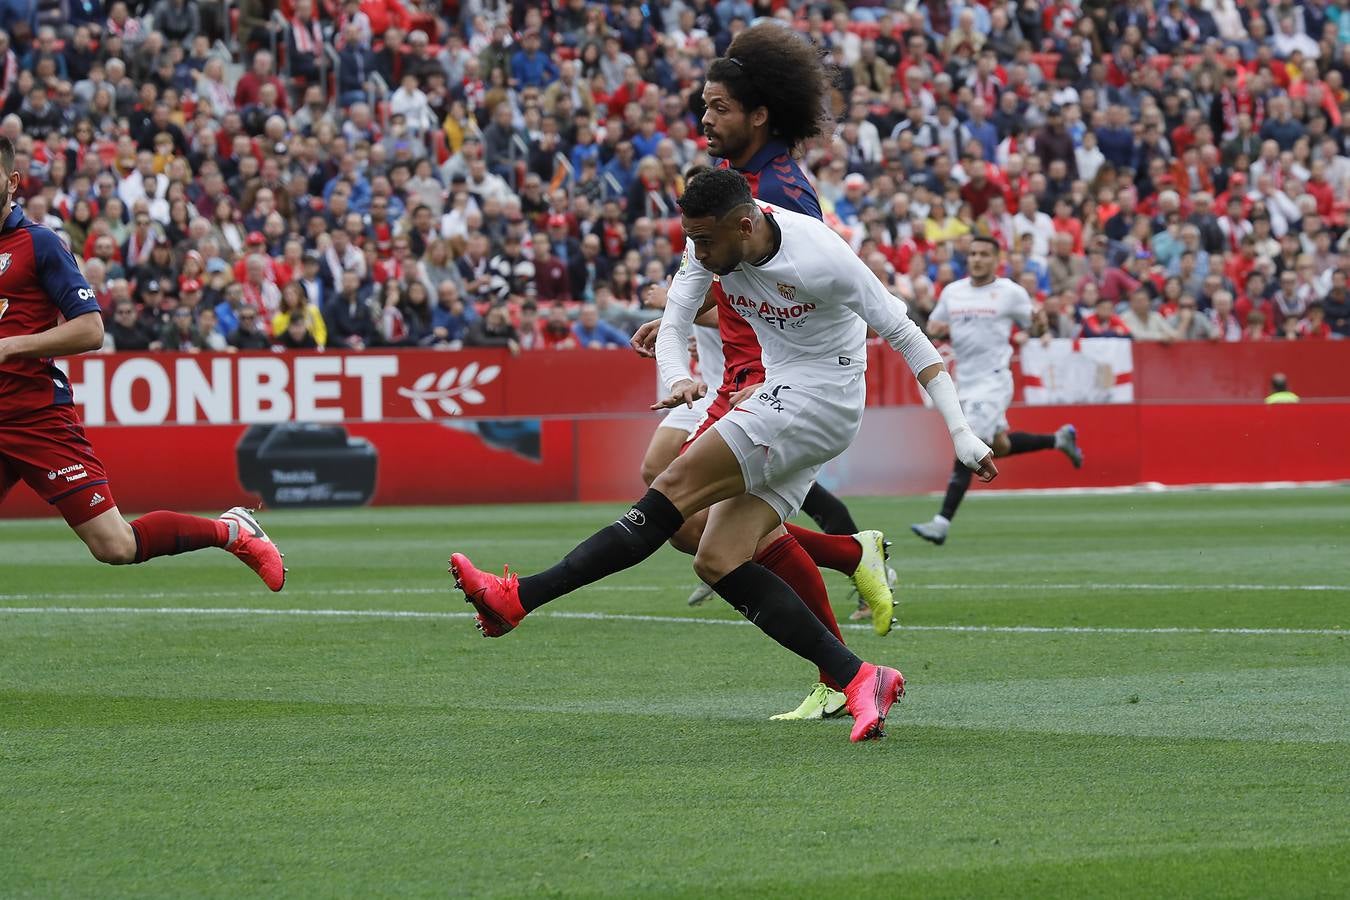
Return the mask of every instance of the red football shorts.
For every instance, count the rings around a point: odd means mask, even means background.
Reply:
[[[32,413],[18,419],[0,420],[0,502],[20,479],[24,481],[41,497],[59,509],[67,522],[74,528],[115,507],[105,470],[96,455],[73,408],[59,405]]]

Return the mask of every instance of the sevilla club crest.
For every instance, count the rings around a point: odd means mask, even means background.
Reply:
[[[793,301],[795,297],[795,286],[782,283],[777,283],[777,289],[780,295],[785,300],[789,302]],[[0,268],[0,273],[4,270]]]
[[[12,256],[10,253],[0,254],[0,275],[3,275],[7,271],[11,264]]]

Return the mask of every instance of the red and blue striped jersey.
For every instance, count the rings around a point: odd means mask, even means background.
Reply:
[[[69,319],[100,310],[94,293],[71,254],[54,231],[27,218],[20,206],[12,205],[0,228],[0,338],[41,333],[57,326],[60,316]],[[11,359],[0,364],[0,420],[13,419],[47,407],[72,404],[73,398],[68,380],[50,359]]]
[[[744,169],[737,169],[747,178],[753,197],[773,205],[819,219],[823,217],[816,192],[793,158],[788,147],[781,142],[771,141],[750,159]],[[729,393],[763,378],[763,369],[760,345],[753,329],[743,316],[733,310],[719,284],[714,284],[713,290],[718,306],[719,333],[722,339],[725,364],[722,391]],[[722,160],[719,167],[730,168],[729,160]]]

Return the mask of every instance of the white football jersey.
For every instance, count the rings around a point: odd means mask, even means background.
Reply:
[[[945,286],[929,320],[948,324],[959,378],[967,382],[991,375],[1008,367],[1012,352],[1010,340],[1014,322],[1025,329],[1030,327],[1033,308],[1031,298],[1023,288],[1006,278],[997,278],[983,286],[974,286],[969,278],[963,278]]]
[[[827,384],[831,378],[855,375],[866,369],[866,335],[868,325],[904,355],[915,373],[941,360],[930,342],[908,316],[905,306],[884,287],[841,237],[818,219],[759,202],[760,207],[777,223],[782,235],[778,251],[759,267],[745,263],[720,279],[732,309],[750,323],[760,343],[762,359],[768,378],[783,370],[813,373]],[[686,349],[689,330],[714,278],[697,260],[692,242],[687,242],[684,261],[672,282],[656,346],[662,381],[668,387],[690,377]]]

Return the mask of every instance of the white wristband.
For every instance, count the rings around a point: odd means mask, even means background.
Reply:
[[[961,407],[959,399],[954,383],[946,371],[941,371],[926,384],[925,388],[935,407],[943,417],[950,434],[954,435],[962,429],[970,429]]]

